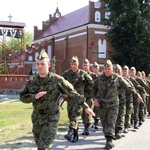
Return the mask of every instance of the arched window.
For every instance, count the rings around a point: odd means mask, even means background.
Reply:
[[[98,45],[98,58],[106,58],[106,40],[103,40],[103,41],[100,39],[99,38]]]
[[[52,49],[51,45],[48,45],[48,55],[51,61],[52,55]]]
[[[95,22],[101,22],[101,13],[98,11],[96,11],[95,14]]]
[[[39,55],[39,53],[37,51],[35,54],[35,61]]]
[[[32,55],[31,57],[30,55],[28,58],[29,61],[32,61],[33,59]]]

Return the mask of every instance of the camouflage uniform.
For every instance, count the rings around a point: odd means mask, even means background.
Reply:
[[[92,128],[98,129],[98,123],[100,119],[99,114],[99,107],[95,107],[95,105],[93,110],[95,114],[96,115],[92,118],[94,118],[94,122],[92,126]],[[96,73],[98,74],[94,73],[92,76],[93,80],[95,81],[97,77],[102,73],[100,72]],[[94,62],[93,64],[93,68],[98,67],[99,69],[99,66],[97,62]]]
[[[72,103],[74,103],[84,107],[85,108],[89,106],[85,103],[85,98],[77,93],[74,89],[72,85],[62,77],[54,73],[48,73],[46,77],[42,78],[39,75],[39,74],[32,76],[31,77],[25,86],[21,89],[20,94],[20,100],[24,103],[32,103],[33,107],[32,118],[33,128],[32,130],[34,137],[38,150],[51,150],[52,148],[52,144],[54,140],[55,136],[57,132],[57,129],[60,116],[59,107],[59,97],[60,93],[67,94],[70,98],[71,96]],[[42,91],[47,91],[47,94],[43,95],[41,98],[37,99],[35,97],[37,93],[41,92]],[[42,59],[43,55],[39,57]]]
[[[121,134],[124,127],[125,120],[126,108],[126,93],[124,89],[119,88],[118,90],[119,104],[119,108],[118,115],[116,123],[115,132],[115,137],[116,139],[120,139],[121,138]],[[115,68],[115,72],[118,74],[122,76],[122,68],[118,63]]]
[[[65,71],[62,73],[62,76],[72,84],[77,92],[82,95],[84,96],[84,94],[86,86],[93,86],[93,80],[90,75],[87,74],[84,70],[80,69],[79,68],[77,72],[73,72],[73,71],[74,70],[70,69]],[[71,139],[71,142],[76,142],[78,139],[78,122],[79,118],[81,115],[83,110],[82,107],[77,104],[72,103],[72,101],[67,101],[67,108],[69,121],[69,123],[70,121],[68,134],[69,136],[71,131],[72,133],[72,129],[74,129],[74,133],[75,137],[77,134],[77,140],[73,139],[72,141]],[[71,61],[76,62],[78,61],[78,58],[74,57],[73,58],[72,56]],[[66,134],[65,138],[70,141],[70,136],[68,137]],[[90,89],[92,89],[91,87]]]
[[[137,98],[141,96],[136,92],[134,87],[122,77],[114,73],[113,73],[108,77],[107,78],[104,72],[102,75],[99,75],[94,83],[94,92],[96,96],[96,98],[100,105],[100,117],[103,128],[103,131],[106,138],[106,145],[105,147],[110,149],[111,148],[113,147],[112,140],[115,134],[115,126],[118,114],[119,106],[118,89],[121,88],[130,92],[136,96]],[[104,65],[105,68],[112,66],[112,64],[110,61],[106,61],[106,62]],[[107,87],[109,87],[104,97],[103,94],[104,92]],[[111,85],[113,82],[113,84],[110,88],[110,83]]]
[[[90,85],[88,84],[85,86],[84,95],[86,99],[86,102],[93,111],[94,106],[93,97],[93,92],[91,91],[94,91],[90,88],[94,88]],[[92,116],[87,114],[84,109],[82,113],[82,118],[84,126],[84,132],[83,130],[82,135],[89,135],[89,128],[92,122]],[[83,71],[84,69],[84,65],[86,65],[86,69],[88,70],[84,70],[88,73],[86,74],[90,75],[92,78],[95,74],[89,70],[90,65],[90,61],[89,63],[88,59],[85,59],[83,63]]]
[[[138,121],[140,125],[141,124],[143,123],[141,122],[144,116],[143,117],[144,113],[144,105],[146,104],[138,102],[137,102],[135,98],[133,96],[133,101],[134,111],[133,116],[134,124],[134,128],[137,129],[138,129]],[[138,89],[135,87],[136,88],[138,93],[140,94],[144,101],[145,101],[145,94],[148,89],[149,91],[149,88],[141,78],[140,78],[136,75],[133,76],[134,75],[132,75],[135,79],[142,88]],[[133,71],[135,75],[136,71],[135,67],[131,67],[130,70],[132,73]]]
[[[144,103],[140,103],[139,106],[139,125],[142,125],[142,122],[144,122],[145,113],[146,101],[146,97],[145,93],[148,92],[146,93],[150,93],[150,89],[148,85],[142,78],[142,74],[139,72],[138,76],[136,78],[137,82],[142,86],[143,86],[146,92],[141,92],[140,90],[140,94],[144,101]]]

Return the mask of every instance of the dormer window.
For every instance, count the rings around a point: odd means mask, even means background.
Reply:
[[[95,22],[101,22],[101,13],[98,11],[96,11],[95,14]]]

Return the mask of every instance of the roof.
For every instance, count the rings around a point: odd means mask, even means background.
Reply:
[[[6,27],[10,28],[8,27],[13,28],[23,28],[27,25],[24,23],[13,22],[7,21],[0,21],[0,27]]]
[[[52,35],[62,32],[66,31],[67,30],[75,28],[89,23],[89,5],[86,6],[70,13],[60,17],[60,18],[51,24],[49,26],[38,38],[35,39],[38,39]]]

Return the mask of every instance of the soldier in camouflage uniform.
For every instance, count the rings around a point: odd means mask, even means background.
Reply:
[[[140,103],[139,106],[139,125],[142,125],[142,121],[143,123],[145,121],[144,117],[145,119],[145,114],[146,100],[146,96],[148,96],[148,94],[142,93],[143,92],[140,93],[142,98],[143,98],[144,102],[145,103]],[[139,70],[137,73],[137,80],[141,86],[143,86],[147,92],[148,93],[150,93],[150,89],[148,84],[147,84],[146,80],[142,79],[142,74]]]
[[[87,74],[84,70],[80,69],[79,68],[79,61],[77,56],[73,56],[70,61],[70,63],[71,69],[69,69],[63,72],[62,75],[62,76],[72,84],[77,92],[82,95],[84,96],[85,88],[87,86],[93,86],[93,80],[91,76]],[[78,122],[80,115],[81,117],[82,111],[82,107],[77,104],[72,103],[72,101],[67,101],[67,108],[69,121],[70,123],[69,127],[68,134],[65,135],[65,138],[69,141],[74,142],[78,141]],[[91,89],[93,89],[92,87]]]
[[[117,119],[116,123],[115,132],[115,137],[116,139],[120,139],[121,138],[121,134],[124,128],[125,119],[126,109],[126,91],[123,89],[119,88],[118,92],[119,102],[119,110]],[[121,76],[122,76],[122,68],[118,63],[115,68],[115,73],[116,73]]]
[[[150,96],[148,96],[147,99],[147,114],[148,112],[147,117],[150,117]],[[146,76],[147,82],[150,88],[150,74],[148,74],[147,78]]]
[[[134,113],[133,115],[134,123],[134,128],[137,129],[138,129],[138,124],[141,125],[144,120],[143,121],[144,117],[144,104],[142,103],[137,102],[133,96]],[[139,90],[139,94],[140,94],[144,101],[145,103],[145,99],[147,95],[148,92],[149,94],[150,89],[146,83],[140,78],[136,75],[136,71],[135,67],[131,67],[130,70],[130,76],[134,77],[139,84],[144,88],[144,91]]]
[[[55,136],[57,132],[57,129],[60,116],[59,107],[59,97],[60,93],[65,94],[66,97],[71,97],[72,102],[76,103],[86,109],[86,112],[90,114],[94,114],[93,112],[88,106],[85,102],[85,98],[77,93],[76,91],[71,84],[62,77],[54,73],[49,72],[50,62],[50,61],[46,52],[42,51],[41,52],[36,61],[36,66],[38,73],[37,75],[31,76],[31,77],[25,86],[21,89],[20,94],[20,100],[24,103],[32,103],[33,107],[32,118],[33,128],[32,130],[37,147],[38,150],[52,150],[52,144],[54,140]]]
[[[83,109],[82,116],[82,118],[84,126],[84,130],[82,134],[83,135],[89,135],[89,128],[92,122],[92,116],[87,114]],[[85,88],[84,95],[86,99],[86,102],[93,111],[94,105],[93,99],[92,95],[93,97],[92,88],[91,90],[92,86],[88,84],[85,86]],[[85,59],[82,66],[84,71],[86,71],[92,78],[96,75],[94,73],[90,71],[90,63],[88,59]]]
[[[139,94],[136,92],[134,87],[122,77],[114,73],[113,72],[113,66],[110,60],[107,60],[104,66],[103,74],[99,75],[95,81],[94,84],[94,90],[95,96],[94,105],[100,107],[100,117],[103,128],[104,135],[106,139],[106,143],[105,147],[106,149],[110,149],[114,147],[114,143],[113,145],[112,140],[114,138],[115,132],[115,126],[118,114],[119,106],[118,89],[121,88],[122,88],[130,92],[135,95],[138,99],[139,101],[143,102],[143,101]]]
[[[92,128],[98,129],[98,123],[100,119],[99,114],[99,108],[94,106],[94,110],[93,108],[95,115],[93,118],[94,118],[94,122],[92,126]],[[94,62],[92,68],[92,69],[95,74],[92,78],[93,78],[94,82],[96,79],[101,73],[99,70],[99,64],[96,62]]]
[[[138,109],[134,109],[136,108],[134,104],[134,108],[133,105],[133,95],[130,93],[126,91],[126,111],[125,122],[125,126],[124,133],[128,133],[128,128],[132,125],[130,124],[134,124],[134,129],[138,129],[137,118],[139,116],[135,115],[136,116],[138,116],[134,118],[135,121],[133,121],[132,113],[133,114],[138,114]],[[145,89],[137,82],[135,78],[129,75],[129,67],[125,65],[123,68],[123,76],[126,80],[126,78],[131,81],[131,82],[134,86],[137,92],[139,93],[139,91],[144,92],[142,93],[146,93]],[[134,102],[138,104],[139,102],[136,101],[136,98]]]

